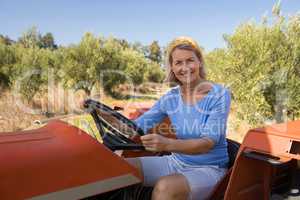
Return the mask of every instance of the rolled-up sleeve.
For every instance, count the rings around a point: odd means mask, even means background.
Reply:
[[[230,109],[231,97],[230,92],[227,88],[223,88],[221,92],[216,95],[213,105],[210,110],[209,115],[201,133],[201,137],[206,137],[211,139],[217,144],[222,136],[226,137],[226,135],[227,121]]]

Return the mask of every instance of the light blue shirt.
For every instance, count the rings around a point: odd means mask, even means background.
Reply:
[[[221,85],[213,83],[213,86],[207,95],[193,105],[187,105],[182,98],[179,86],[173,88],[160,98],[151,109],[134,121],[145,133],[156,124],[162,121],[165,117],[169,117],[174,130],[178,139],[189,139],[207,137],[211,139],[215,142],[215,146],[208,153],[193,155],[178,153],[172,153],[174,157],[187,164],[194,165],[217,165],[220,167],[227,167],[228,162],[229,160],[227,150],[226,132],[227,126],[227,121],[230,108],[231,96],[229,90]]]

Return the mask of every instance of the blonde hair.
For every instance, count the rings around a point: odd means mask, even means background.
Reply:
[[[167,75],[165,81],[171,83],[175,83],[180,84],[180,83],[175,76],[171,68],[173,60],[172,55],[175,49],[181,49],[186,50],[193,51],[199,60],[200,62],[200,67],[199,74],[202,79],[206,80],[206,74],[204,64],[204,59],[200,48],[198,45],[192,38],[183,36],[182,37],[178,37],[176,38],[168,45],[167,50],[166,63],[167,71]]]

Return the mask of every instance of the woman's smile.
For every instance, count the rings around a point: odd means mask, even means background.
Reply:
[[[200,77],[199,73],[200,67],[200,62],[199,60],[193,51],[186,50],[180,49],[175,49],[172,55],[173,58],[172,69],[176,78],[183,84],[188,84],[196,81],[201,78]]]

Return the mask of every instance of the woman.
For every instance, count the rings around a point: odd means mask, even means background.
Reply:
[[[165,117],[169,117],[176,134],[177,139],[170,139],[158,134],[149,134],[141,137],[142,142],[146,149],[152,151],[164,151],[171,152],[171,155],[159,157],[144,157],[129,159],[127,160],[139,169],[144,178],[144,185],[149,186],[155,186],[152,195],[152,199],[206,199],[216,184],[222,177],[225,174],[228,160],[226,137],[226,126],[228,115],[230,108],[230,92],[225,88],[218,84],[207,81],[204,66],[203,56],[199,47],[195,41],[187,37],[179,37],[172,41],[168,48],[167,62],[168,72],[167,80],[178,84],[158,100],[152,108],[135,121],[138,126],[143,129],[145,133],[156,124],[162,121]]]

